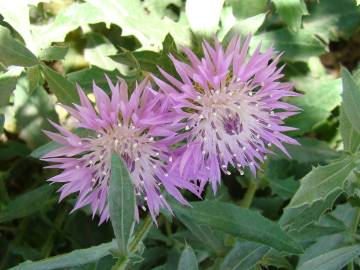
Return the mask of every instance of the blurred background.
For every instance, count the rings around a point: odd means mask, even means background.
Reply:
[[[360,9],[355,0],[207,0],[89,0],[85,1],[65,0],[0,0],[0,269],[7,269],[25,260],[37,260],[110,241],[114,237],[110,223],[98,226],[98,216],[93,221],[86,208],[69,215],[75,199],[70,197],[58,204],[57,186],[44,182],[55,172],[41,169],[44,165],[38,158],[42,150],[41,146],[49,142],[41,130],[50,128],[47,118],[69,127],[73,126],[67,115],[56,103],[70,100],[76,82],[90,93],[93,80],[108,91],[104,73],[113,79],[121,76],[130,84],[152,72],[159,75],[157,64],[172,73],[174,69],[167,57],[169,52],[183,58],[178,48],[185,45],[200,53],[202,38],[211,38],[215,35],[226,43],[234,34],[242,36],[253,33],[251,51],[261,42],[264,49],[272,45],[279,51],[284,52],[282,63],[286,64],[286,77],[303,96],[289,101],[303,109],[302,113],[288,120],[289,124],[299,129],[289,134],[298,138],[303,147],[288,147],[294,159],[290,160],[280,154],[268,160],[259,176],[260,182],[252,207],[268,218],[278,221],[284,208],[299,186],[298,180],[311,170],[312,165],[324,164],[340,155],[342,144],[338,130],[341,93],[340,67],[344,66],[352,71],[356,82],[360,84],[360,70],[357,63],[360,58]],[[215,252],[199,235],[189,228],[190,224],[161,214],[158,228],[152,228],[145,242],[144,260],[130,269],[175,269],[185,243],[189,243],[197,253],[203,269],[216,269],[216,263],[226,255],[232,245],[216,244]],[[224,182],[215,198],[210,191],[203,196],[208,200],[218,200],[236,203],[243,198],[250,176],[241,177],[235,170],[233,175],[224,177]],[[274,252],[264,259],[257,261],[252,269],[292,269],[299,258],[286,259]],[[113,261],[110,255],[98,262],[72,269],[110,269]],[[340,196],[335,216],[350,209]],[[311,239],[311,235],[301,235],[303,239]],[[301,261],[312,257],[308,253]],[[320,215],[308,218],[310,222]]]

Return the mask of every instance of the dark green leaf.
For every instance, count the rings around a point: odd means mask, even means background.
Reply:
[[[281,230],[279,226],[255,212],[248,209],[241,208],[232,204],[213,201],[206,201],[204,202],[197,202],[192,204],[192,208],[182,208],[177,205],[173,204],[173,208],[187,216],[195,222],[203,223],[214,228],[241,238],[273,247],[279,250],[291,253],[301,253],[301,247],[283,231]],[[214,213],[218,213],[215,216]]]
[[[5,121],[5,116],[2,114],[0,114],[0,134],[3,133],[3,129]]]
[[[29,84],[29,93],[32,94],[36,89],[38,87],[43,84],[42,80],[40,67],[38,65],[36,66],[30,67],[26,69],[27,73],[27,76]]]
[[[194,252],[190,246],[186,246],[181,255],[179,261],[177,269],[180,270],[198,270],[198,264],[196,256]]]
[[[46,48],[41,50],[39,54],[39,58],[44,61],[49,61],[60,60],[64,59],[64,58],[68,51],[68,47],[52,46]]]
[[[267,179],[273,192],[274,193],[285,199],[291,198],[298,188],[300,184],[299,181],[295,181],[293,177],[290,177],[286,179]]]
[[[77,94],[75,90],[75,86],[61,75],[56,72],[45,65],[42,64],[41,67],[45,77],[49,85],[50,89],[55,95],[61,103],[66,104],[78,103],[78,98]]]
[[[6,28],[0,25],[0,62],[7,66],[15,65],[18,66],[28,67],[36,65],[39,63],[35,55],[22,44],[11,36],[10,31]]]
[[[12,221],[12,220],[25,217],[30,215],[46,207],[50,204],[54,202],[49,199],[54,189],[53,186],[45,185],[40,187],[19,196],[18,196],[12,201],[1,211],[0,216],[0,223]],[[32,207],[25,207],[30,206]]]
[[[129,240],[132,234],[135,220],[135,197],[134,190],[131,178],[127,169],[124,165],[123,162],[117,154],[113,154],[111,164],[111,177],[109,191],[109,209],[111,221],[116,238],[119,250],[124,255],[128,255],[128,250]]]
[[[356,131],[360,133],[360,120],[359,122],[360,116],[360,90],[357,86],[350,73],[346,68],[342,68],[341,72],[343,89],[343,105],[344,111],[352,126]]]
[[[97,261],[102,258],[111,254],[109,250],[116,247],[116,243],[117,242],[113,241],[108,243],[103,244],[84,249],[79,249],[71,252],[67,254],[60,255],[35,262],[27,261],[16,266],[8,270],[45,270],[60,269],[64,269],[68,267],[72,267],[84,265],[93,262]]]
[[[220,269],[227,270],[246,270],[253,269],[254,266],[259,263],[259,262],[263,257],[270,249],[269,247],[261,245],[251,242],[237,242],[235,245],[225,257]]]

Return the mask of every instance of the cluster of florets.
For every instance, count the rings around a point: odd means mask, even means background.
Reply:
[[[281,100],[285,96],[296,96],[290,83],[280,82],[282,67],[277,67],[279,57],[272,48],[262,53],[259,47],[249,56],[249,37],[242,44],[239,38],[233,38],[225,50],[217,40],[213,48],[205,41],[203,45],[203,57],[199,59],[190,49],[184,47],[184,52],[188,59],[188,63],[182,62],[170,56],[178,74],[177,79],[162,69],[163,80],[152,75],[155,85],[146,79],[136,86],[129,98],[126,82],[120,79],[115,86],[108,80],[111,91],[111,99],[104,91],[94,84],[93,93],[97,104],[92,104],[81,88],[77,87],[81,105],[63,106],[76,121],[77,127],[92,131],[86,136],[79,136],[54,123],[52,124],[60,133],[46,132],[47,136],[63,146],[43,156],[44,160],[55,164],[48,167],[61,169],[64,171],[48,181],[62,183],[60,200],[72,193],[78,193],[78,197],[74,210],[90,204],[93,214],[100,213],[100,222],[106,221],[109,217],[107,197],[111,172],[111,155],[114,153],[119,155],[128,168],[137,198],[137,205],[145,211],[148,209],[154,220],[162,207],[171,210],[162,193],[166,192],[183,204],[187,203],[179,190],[186,189],[197,195],[201,193],[206,183],[211,183],[214,192],[221,180],[221,173],[230,174],[229,167],[236,168],[242,176],[247,167],[254,175],[261,164],[271,152],[270,147],[274,145],[286,153],[283,143],[297,144],[295,140],[282,133],[294,129],[284,125],[284,119],[297,113],[298,108]]]

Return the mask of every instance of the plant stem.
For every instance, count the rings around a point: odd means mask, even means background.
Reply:
[[[360,219],[360,207],[358,207],[357,206],[355,215],[352,226],[351,227],[352,230],[351,230],[353,234],[356,234]],[[352,260],[348,265],[348,270],[354,270],[354,265]]]
[[[144,239],[151,227],[152,223],[152,221],[150,215],[148,215],[145,219],[143,224],[141,228],[137,231],[132,241],[129,246],[129,253],[131,254],[136,252],[139,246],[140,242]],[[122,256],[122,257],[118,259],[117,263],[112,267],[112,270],[125,270],[130,260],[129,256]]]
[[[245,194],[244,197],[240,203],[240,207],[241,206],[245,208],[249,208],[251,205],[256,191],[258,186],[257,182],[251,179],[250,180],[249,185]]]

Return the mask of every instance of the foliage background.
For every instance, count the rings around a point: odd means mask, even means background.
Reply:
[[[302,143],[301,147],[288,146],[293,159],[289,159],[280,153],[268,159],[256,180],[248,174],[241,176],[235,170],[231,176],[224,176],[220,191],[214,196],[210,190],[204,194],[204,201],[194,203],[192,208],[183,208],[173,203],[176,218],[165,212],[158,218],[158,225],[142,231],[144,221],[136,226],[134,237],[121,240],[131,242],[127,265],[128,269],[296,269],[303,270],[360,269],[358,224],[360,215],[358,167],[360,136],[360,70],[357,63],[360,58],[360,9],[355,0],[229,0],[223,1],[169,0],[88,0],[84,1],[60,0],[0,0],[0,269],[95,269],[111,269],[118,257],[115,251],[114,233],[110,222],[98,227],[96,218],[92,221],[87,208],[68,215],[75,200],[71,197],[58,204],[57,187],[49,185],[44,181],[56,172],[41,169],[45,165],[36,158],[51,146],[41,130],[50,128],[47,119],[59,121],[66,126],[72,126],[66,114],[55,102],[71,103],[77,100],[73,84],[78,83],[90,92],[93,79],[107,90],[104,72],[114,79],[118,76],[125,78],[130,85],[150,72],[158,74],[157,64],[172,73],[173,68],[167,57],[170,52],[181,56],[178,50],[180,45],[187,45],[200,52],[200,38],[215,35],[226,41],[234,34],[244,35],[254,33],[251,50],[261,41],[264,48],[273,45],[284,54],[286,80],[292,81],[302,97],[288,100],[302,108],[302,113],[290,119],[289,124],[298,128],[292,135]],[[340,72],[341,65],[352,71],[352,76],[345,68]],[[58,257],[51,256],[72,252],[67,255]],[[197,200],[188,194],[189,201]]]

